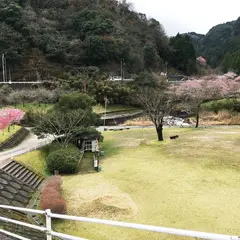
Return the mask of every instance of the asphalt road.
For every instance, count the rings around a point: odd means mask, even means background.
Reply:
[[[6,151],[0,152],[0,168],[7,164],[10,160],[11,158],[34,150],[45,145],[46,145],[54,139],[50,137],[43,139],[38,139],[36,135],[30,134],[30,136],[26,139],[19,145],[16,147]]]

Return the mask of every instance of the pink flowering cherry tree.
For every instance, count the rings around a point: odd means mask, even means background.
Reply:
[[[10,108],[5,108],[0,110],[0,131],[2,131],[6,128],[8,127],[8,131],[10,131],[10,126],[14,124],[18,124],[23,117],[24,116],[24,112],[22,110]]]
[[[178,86],[176,90],[176,95],[182,100],[188,104],[196,116],[196,129],[199,125],[200,111],[202,103],[208,100],[214,100],[223,98],[229,96],[235,96],[240,93],[240,85],[238,82],[228,78],[224,76],[220,78],[216,76],[211,76],[211,78],[206,78],[190,80],[187,81]]]

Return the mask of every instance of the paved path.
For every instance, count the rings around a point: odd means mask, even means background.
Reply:
[[[0,168],[7,164],[10,160],[10,158],[32,151],[49,143],[53,140],[53,137],[49,137],[44,139],[38,139],[36,135],[34,135],[31,133],[28,138],[24,140],[21,144],[16,147],[6,151],[0,152]]]

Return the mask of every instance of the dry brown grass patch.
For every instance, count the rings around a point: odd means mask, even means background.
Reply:
[[[95,176],[95,181],[92,179],[90,179],[90,184],[88,184],[87,188],[83,186],[76,186],[74,193],[70,190],[69,195],[67,192],[65,197],[68,203],[68,209],[70,214],[74,214],[82,216],[86,216],[96,218],[103,218],[118,219],[123,217],[126,218],[131,218],[137,214],[138,210],[136,205],[128,194],[124,193],[116,187],[107,182],[102,179],[98,179],[99,176]],[[68,185],[66,182],[64,187],[66,190]],[[93,178],[90,174],[88,178]],[[78,200],[76,203],[76,198]]]
[[[213,112],[204,112],[203,111],[200,125],[201,124],[206,125],[204,124],[213,125],[239,125],[240,123],[240,113],[232,113],[225,111],[221,111],[217,114]]]

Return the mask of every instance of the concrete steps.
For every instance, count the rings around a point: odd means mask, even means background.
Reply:
[[[24,166],[13,160],[12,160],[1,169],[14,177],[18,179],[22,182],[36,189],[40,184],[43,180],[43,178],[38,175]]]

